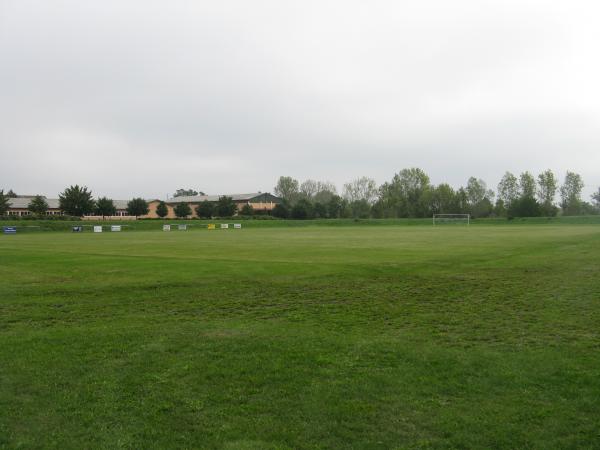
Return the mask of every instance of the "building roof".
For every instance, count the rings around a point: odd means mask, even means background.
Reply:
[[[16,209],[27,209],[33,198],[28,196],[21,196],[23,197],[11,198],[8,199],[9,207]],[[49,209],[59,209],[59,199],[51,199],[43,197],[46,201]]]
[[[113,203],[116,209],[119,210],[123,210],[127,209],[128,200],[113,200]]]
[[[205,201],[214,202],[218,201],[223,195],[199,195],[195,196],[183,196],[171,198],[165,201],[167,203],[197,203]],[[231,197],[233,201],[249,201],[258,197],[265,197],[278,198],[269,193],[259,193],[237,194],[226,194],[227,197]]]
[[[24,197],[9,198],[9,207],[13,209],[27,209],[33,197]],[[43,197],[46,201],[48,205],[48,209],[59,209],[59,199],[53,198],[49,198]],[[112,200],[117,210],[125,210],[127,207],[128,200]]]

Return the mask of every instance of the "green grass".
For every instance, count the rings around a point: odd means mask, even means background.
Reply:
[[[600,436],[600,226],[560,223],[543,225],[496,225],[463,227],[401,226],[268,226],[235,230],[83,234],[34,232],[0,237],[0,448],[211,448],[234,449],[329,448],[599,448]]]
[[[136,231],[161,231],[163,224],[186,224],[192,229],[205,229],[208,223],[218,224],[223,223],[242,223],[244,228],[290,228],[318,226],[323,227],[388,226],[432,226],[432,218],[386,219],[325,219],[303,220],[283,220],[270,217],[259,217],[251,220],[240,218],[203,220],[197,219],[143,219],[135,221],[96,221],[44,220],[24,218],[20,219],[6,219],[0,220],[0,226],[17,226],[19,233],[27,232],[54,231],[71,232],[74,225],[84,225],[84,232],[92,232],[92,225],[103,225],[107,227],[112,224],[123,225],[123,232]],[[471,219],[471,226],[491,225],[495,226],[530,225],[600,225],[600,215],[580,216],[539,217],[529,218],[493,218]]]

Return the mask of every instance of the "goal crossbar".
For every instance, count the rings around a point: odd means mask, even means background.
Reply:
[[[433,214],[433,223],[434,227],[437,223],[464,222],[468,225],[470,225],[470,214]]]

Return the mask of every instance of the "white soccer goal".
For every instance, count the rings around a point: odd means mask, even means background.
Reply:
[[[450,224],[461,224],[470,225],[470,214],[433,214],[433,225]]]

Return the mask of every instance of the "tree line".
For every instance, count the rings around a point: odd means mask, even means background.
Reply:
[[[428,175],[420,168],[402,169],[389,181],[378,186],[372,178],[361,177],[344,184],[340,195],[332,182],[308,180],[301,183],[292,177],[282,175],[278,180],[273,192],[283,199],[271,212],[275,217],[299,219],[322,218],[407,218],[430,217],[434,214],[471,214],[473,218],[496,217],[525,217],[569,215],[600,214],[600,187],[591,197],[591,203],[582,199],[583,180],[579,174],[568,171],[560,185],[557,176],[549,169],[535,176],[529,172],[523,172],[518,177],[508,171],[504,174],[494,193],[481,178],[470,177],[464,187],[454,188],[446,183],[432,184]],[[117,210],[113,200],[106,197],[94,199],[90,190],[84,186],[74,185],[67,188],[59,194],[59,207],[65,214],[76,217],[93,214],[99,216],[114,216]],[[223,196],[216,202],[202,201],[193,210],[188,203],[178,203],[174,208],[175,215],[181,219],[194,215],[200,218],[230,217],[238,213],[243,216],[253,216],[255,212],[250,205],[245,205],[239,210],[231,197]],[[127,202],[127,214],[137,217],[147,215],[150,209],[147,201],[138,197]],[[29,211],[36,216],[43,216],[47,213],[48,205],[44,197],[39,195],[32,198],[28,206]],[[16,197],[15,192],[0,190],[0,216],[4,216],[9,208],[10,199]],[[168,215],[168,205],[162,200],[155,211],[161,219]],[[178,189],[175,196],[198,195],[198,191],[191,189]]]
[[[87,215],[93,215],[105,217],[116,215],[117,209],[112,199],[105,197],[94,199],[91,191],[85,186],[74,185],[67,188],[59,194],[59,209],[68,216],[79,217]],[[186,218],[194,214],[201,218],[210,218],[215,216],[228,217],[235,215],[237,211],[237,206],[231,197],[223,196],[215,203],[205,201],[201,202],[194,210],[186,203],[178,203],[174,208],[175,215],[179,218]],[[149,205],[145,199],[137,197],[128,201],[126,210],[128,215],[138,217],[147,215],[149,211]],[[33,215],[41,217],[46,215],[49,207],[45,197],[38,195],[31,199],[28,205],[28,209]],[[10,208],[10,199],[18,196],[11,190],[6,194],[0,189],[0,216],[4,216]],[[168,215],[168,208],[166,202],[162,201],[157,206],[156,212],[159,217],[163,218]],[[243,214],[252,215],[252,209],[248,204],[239,212]],[[177,196],[186,195],[181,193]]]
[[[344,184],[342,193],[338,194],[334,183],[309,180],[302,182],[288,176],[280,176],[273,191],[284,200],[273,210],[273,215],[283,218],[305,219],[310,218],[413,218],[430,217],[434,214],[470,214],[473,218],[496,217],[528,217],[568,215],[600,214],[600,187],[591,197],[592,203],[582,200],[583,180],[579,174],[568,171],[561,185],[552,170],[547,170],[535,176],[529,172],[523,172],[518,177],[508,171],[504,174],[494,193],[481,178],[470,177],[465,185],[456,189],[446,183],[432,184],[428,175],[421,168],[408,168],[396,173],[391,180],[378,186],[372,178],[362,177]]]

